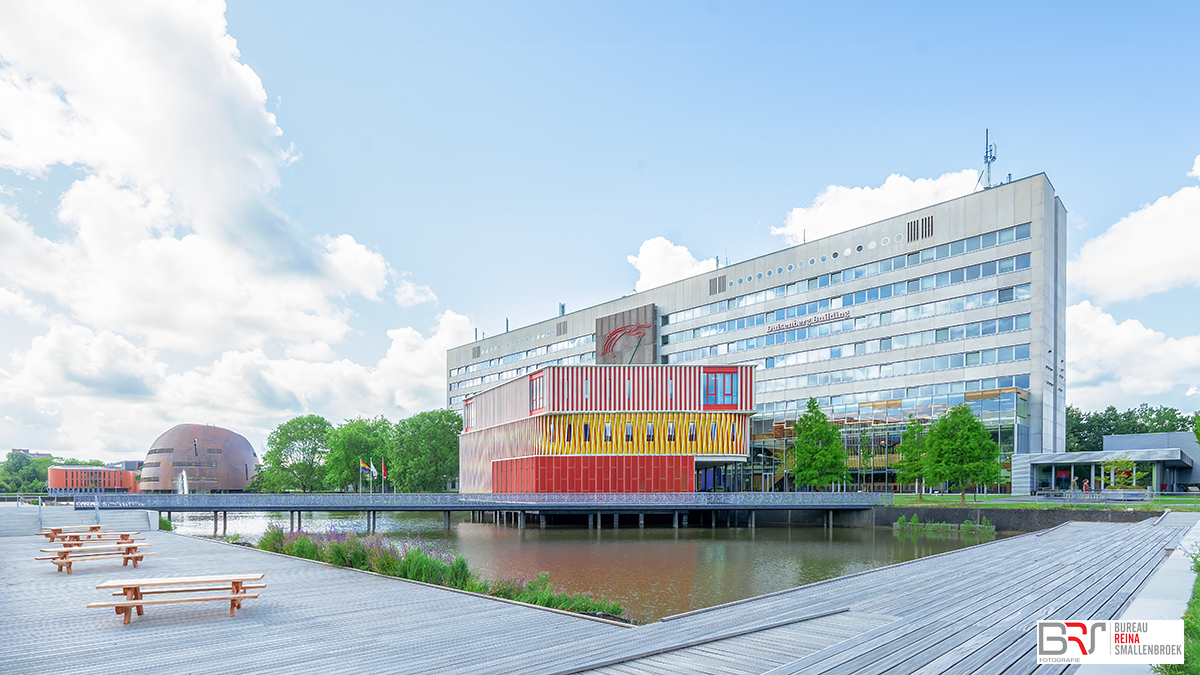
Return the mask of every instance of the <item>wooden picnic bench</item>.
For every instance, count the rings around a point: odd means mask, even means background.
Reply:
[[[129,624],[134,608],[138,615],[142,615],[144,605],[171,604],[190,602],[229,601],[230,605],[229,614],[232,618],[245,599],[258,598],[258,593],[246,593],[250,590],[265,588],[265,584],[247,583],[260,581],[264,574],[255,574],[136,579],[108,581],[98,585],[97,589],[121,589],[112,596],[124,596],[125,600],[88,603],[87,608],[114,608],[118,615],[123,615],[123,624]],[[221,592],[226,594],[215,596],[193,597],[180,597],[145,600],[144,595],[186,593],[195,593],[199,592]]]
[[[144,541],[146,537],[136,537],[131,535],[140,533],[114,533],[115,537],[99,537],[95,539],[90,539],[82,541],[73,539],[71,540],[62,541],[59,545],[65,548],[78,547],[95,544],[110,544],[125,543],[137,541]],[[52,547],[55,544],[51,543]]]
[[[63,532],[90,532],[100,531],[103,526],[99,524],[94,524],[90,525],[64,526],[49,526],[43,527],[39,530],[39,534],[48,534],[52,533],[57,535]]]
[[[151,544],[140,544],[136,542],[119,542],[114,544],[93,545],[45,549],[40,549],[40,552],[55,554],[51,556],[38,557],[34,560],[49,560],[59,568],[55,571],[61,571],[65,567],[68,574],[72,573],[72,562],[100,559],[121,558],[123,567],[132,561],[135,569],[144,556],[156,554],[137,550],[141,546],[147,546]]]
[[[134,536],[142,532],[91,531],[82,532],[42,533],[48,539],[49,543],[53,543],[56,539],[64,541],[79,542],[90,542],[97,543],[114,537],[120,540],[126,540]]]

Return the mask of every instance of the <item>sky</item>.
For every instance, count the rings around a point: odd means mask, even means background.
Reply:
[[[1200,16],[1197,3],[1010,3],[1000,6],[924,3],[536,2],[224,3],[205,1],[0,4],[0,446],[107,460],[141,458],[158,435],[178,423],[208,423],[236,430],[261,449],[271,428],[297,415],[320,414],[335,423],[361,416],[397,419],[445,405],[445,352],[449,347],[555,316],[560,302],[570,311],[971,192],[979,181],[986,129],[997,148],[994,178],[1046,173],[1068,210],[1068,402],[1085,410],[1148,404],[1200,410],[1200,88],[1194,32]]]

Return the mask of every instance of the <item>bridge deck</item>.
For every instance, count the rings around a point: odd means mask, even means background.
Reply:
[[[744,674],[929,672],[1060,673],[1064,669],[1035,666],[1032,629],[1037,618],[1113,618],[1196,519],[1191,516],[1136,524],[1076,523],[674,617],[646,626],[629,628],[168,533],[150,533],[149,539],[160,553],[143,574],[161,576],[246,571],[266,572],[267,589],[233,618],[194,607],[153,607],[127,627],[111,614],[83,608],[102,594],[94,586],[120,572],[110,565],[85,566],[69,577],[33,561],[35,537],[0,537],[7,628],[0,635],[0,671],[30,673],[71,671],[98,672],[111,669],[113,654],[131,654],[147,669],[196,672],[259,671],[296,673],[340,671],[515,673],[567,674],[581,672],[639,675],[682,672]],[[47,653],[66,655],[49,661]]]

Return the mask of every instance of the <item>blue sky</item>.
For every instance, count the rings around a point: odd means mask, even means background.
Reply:
[[[1070,212],[1069,400],[1085,408],[1153,403],[1200,409],[1200,322],[1194,310],[1200,277],[1188,252],[1200,245],[1200,110],[1193,35],[1200,10],[1191,2],[1137,10],[1124,5],[1011,3],[998,7],[696,3],[217,3],[87,5],[56,14],[32,4],[0,10],[0,295],[0,444],[107,458],[139,456],[158,433],[179,422],[208,422],[241,431],[257,446],[281,420],[311,411],[337,421],[357,415],[399,417],[444,404],[444,350],[482,330],[489,334],[553,316],[560,301],[574,310],[703,268],[704,259],[741,260],[781,248],[801,224],[821,232],[849,228],[967,191],[980,167],[985,127],[998,145],[998,175],[1046,172]]]

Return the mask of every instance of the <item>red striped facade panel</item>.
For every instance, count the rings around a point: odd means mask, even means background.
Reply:
[[[693,492],[695,488],[694,457],[681,455],[667,456],[641,456],[598,455],[594,456],[527,456],[494,461],[492,465],[492,477],[493,491],[497,493],[622,493]]]
[[[752,366],[709,367],[701,366],[568,366],[548,368],[549,388],[548,412],[699,411],[703,409],[703,372],[708,369],[738,372],[739,409],[753,410],[754,370]]]

